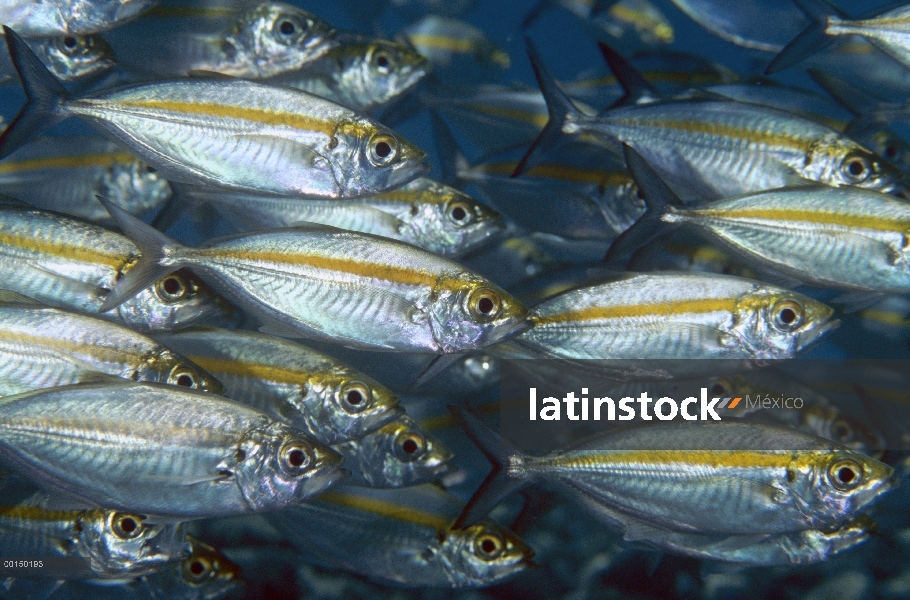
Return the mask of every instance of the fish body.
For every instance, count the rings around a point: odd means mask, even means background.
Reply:
[[[387,388],[333,358],[291,341],[249,331],[199,328],[157,337],[163,344],[190,357],[193,362],[215,373],[225,386],[225,396],[249,405],[310,434],[316,440],[330,445],[361,437],[399,416],[398,398]]]
[[[86,35],[102,32],[134,18],[154,5],[157,0],[78,0],[74,2],[61,0],[9,0],[4,2],[0,8],[0,22],[28,37],[45,36]]]
[[[483,32],[472,25],[459,19],[443,17],[438,15],[429,15],[404,30],[402,34],[421,56],[426,57],[436,71],[461,80],[469,78],[471,73],[489,77],[509,68],[511,61],[508,54],[489,40]]]
[[[342,478],[340,455],[260,412],[218,396],[151,384],[114,384],[66,386],[5,398],[0,405],[0,455],[39,485],[61,491],[92,504],[137,514],[182,520],[276,510],[321,492]]]
[[[70,97],[37,60],[21,39],[10,32],[7,37],[18,72],[26,78],[30,101],[23,109],[23,116],[0,137],[0,156],[7,156],[23,142],[28,133],[71,116],[78,116],[93,124],[173,181],[211,185],[232,190],[310,197],[335,198],[360,197],[403,185],[424,172],[426,154],[388,129],[337,104],[300,91],[243,80],[188,80],[140,84],[84,97]]]

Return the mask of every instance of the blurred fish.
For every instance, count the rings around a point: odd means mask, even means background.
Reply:
[[[161,385],[126,383],[116,384],[64,386],[5,398],[0,402],[0,455],[37,484],[93,504],[137,514],[180,520],[275,510],[324,491],[343,477],[340,455],[260,412],[218,396]]]
[[[236,15],[236,21],[225,32],[200,35],[182,34],[155,47],[155,56],[140,65],[146,69],[168,77],[184,77],[196,71],[218,73],[248,79],[262,79],[299,69],[324,55],[338,45],[334,39],[335,31],[330,24],[310,13],[291,5],[279,2],[264,2],[250,5]]]
[[[498,582],[527,568],[534,552],[518,537],[487,519],[461,532],[450,529],[451,522],[463,505],[459,500],[432,484],[397,490],[381,490],[366,488],[342,488],[328,492],[317,499],[282,511],[268,514],[266,518],[302,552],[305,560],[330,568],[340,568],[398,586],[417,587],[484,587]]]
[[[221,238],[196,249],[182,246],[114,205],[104,202],[123,230],[139,242],[144,250],[136,271],[130,271],[117,285],[114,294],[105,301],[105,308],[112,308],[155,279],[182,266],[190,267],[260,319],[268,332],[315,338],[356,348],[405,351],[428,354],[451,354],[484,347],[514,335],[528,327],[525,308],[510,295],[482,277],[446,259],[401,242],[315,224]]]
[[[688,100],[622,105],[593,118],[579,111],[543,68],[534,50],[530,48],[529,55],[550,110],[550,120],[517,169],[516,174],[522,173],[542,153],[556,148],[570,139],[579,137],[597,143],[618,156],[624,143],[633,146],[674,190],[686,200],[720,198],[814,181],[831,185],[855,185],[886,192],[901,190],[900,174],[869,151],[830,127],[783,111],[747,103],[710,100]],[[612,50],[601,44],[605,56],[614,66],[623,61],[617,76],[630,67]],[[627,81],[630,98],[652,93]],[[625,73],[641,81],[640,74]]]
[[[84,85],[111,71],[116,65],[113,49],[100,35],[83,36],[79,34],[70,36],[30,39],[27,43],[41,61],[56,78],[64,83]],[[0,50],[0,73],[15,74],[15,70],[5,50]]]
[[[136,263],[140,254],[135,245],[126,238],[105,228],[56,213],[37,210],[12,199],[0,197],[0,287],[48,305],[92,314],[142,330],[160,330],[187,326],[199,320],[210,317],[227,318],[233,310],[209,288],[185,272],[174,273],[162,278],[111,311],[101,311],[103,302],[115,285]]]
[[[651,271],[670,271],[703,272],[737,276],[749,279],[761,279],[756,271],[739,261],[734,256],[722,249],[706,244],[696,244],[688,243],[688,236],[672,234],[667,244],[653,243],[643,248],[633,255],[628,266],[629,270],[638,272]]]
[[[626,146],[627,161],[650,209],[642,219],[619,238],[611,249],[611,256],[623,256],[647,243],[667,228],[687,224],[721,242],[733,251],[760,267],[817,285],[866,293],[873,297],[888,293],[910,293],[910,257],[907,253],[907,232],[910,228],[910,204],[880,192],[852,187],[805,186],[756,193],[686,208],[641,156]],[[847,295],[842,300],[857,303],[862,298]]]
[[[183,541],[185,527],[181,524],[146,525],[142,516],[108,510],[50,510],[41,506],[48,498],[46,494],[39,493],[14,506],[0,506],[0,555],[7,557],[80,557],[85,559],[91,570],[53,571],[53,578],[112,579],[141,576],[155,572],[169,562],[182,559],[189,553]],[[35,574],[42,574],[39,568]]]
[[[437,480],[450,470],[450,462],[453,456],[439,441],[432,438],[421,426],[405,414],[375,431],[357,439],[333,446],[344,458],[344,466],[352,471],[352,477],[346,481],[346,485],[380,488],[399,488],[427,483]]]
[[[413,90],[429,72],[427,60],[406,44],[375,38],[347,34],[338,38],[339,45],[317,61],[307,64],[304,68],[275,77],[269,81],[303,90],[345,106],[359,113],[376,114]]]
[[[94,196],[102,195],[134,215],[160,207],[171,197],[172,192],[168,183],[151,167],[121,149],[114,143],[101,138],[73,136],[61,138],[38,138],[26,144],[0,163],[0,191],[27,202],[35,207],[61,212],[97,222],[110,221],[110,216]]]
[[[811,22],[809,26],[786,46],[772,61],[765,72],[771,74],[785,69],[832,44],[838,36],[855,35],[864,36],[877,47],[906,66],[910,66],[910,7],[906,4],[889,8],[876,14],[854,20],[845,13],[826,0],[793,0]]]
[[[474,524],[509,494],[535,482],[549,482],[576,497],[593,513],[624,528],[626,541],[652,540],[661,532],[719,535],[780,534],[812,530],[832,530],[844,526],[856,513],[893,487],[892,468],[866,456],[811,435],[781,427],[743,422],[665,422],[642,427],[619,428],[593,437],[571,449],[534,457],[499,445],[499,436],[471,414],[452,406],[454,416],[495,467],[456,522],[456,529]]]
[[[292,227],[310,222],[400,240],[444,256],[460,255],[472,250],[503,230],[505,226],[498,213],[458,190],[430,179],[421,177],[398,189],[373,196],[350,200],[317,200],[291,199],[228,193],[202,188],[188,189],[181,199],[208,202],[231,220],[253,229]]]
[[[253,332],[210,328],[198,328],[178,333],[157,336],[161,343],[189,357],[195,363],[212,372],[225,386],[225,395],[308,433],[319,442],[330,445],[361,437],[399,416],[398,399],[390,390],[337,360],[311,349],[287,340]]]
[[[92,317],[36,305],[0,302],[0,395],[7,396],[49,387],[118,378],[175,385],[219,394],[223,391],[222,385],[212,376],[182,356],[167,349],[150,338],[119,325]]]
[[[740,46],[767,52],[779,52],[788,41],[794,37],[805,24],[803,16],[790,0],[741,0],[734,4],[716,0],[670,0],[685,14],[714,35]]]
[[[80,116],[99,127],[174,181],[210,185],[243,191],[330,198],[348,198],[378,193],[407,183],[426,171],[423,152],[386,128],[333,103],[306,93],[242,80],[199,80],[141,84],[82,98],[71,97],[48,72],[16,34],[7,29],[7,42],[29,98],[16,120],[0,137],[0,157],[7,157],[36,132],[71,116]],[[204,139],[206,151],[197,149]]]
[[[444,82],[448,84],[454,81],[473,80],[477,78],[494,79],[504,70],[508,69],[511,63],[509,55],[505,51],[493,44],[481,30],[461,20],[433,15],[429,15],[402,31],[401,35],[423,56],[432,64],[434,73]]]
[[[28,37],[47,36],[89,35],[107,30],[134,18],[157,3],[156,0],[5,0],[0,6],[0,22]]]

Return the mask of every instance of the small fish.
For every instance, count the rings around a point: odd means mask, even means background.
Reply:
[[[320,96],[364,114],[376,114],[414,89],[429,74],[429,66],[426,59],[406,44],[382,39],[347,34],[338,38],[339,46],[333,49],[320,59],[308,64],[304,68],[275,77],[270,82],[286,85]]]
[[[254,229],[291,227],[308,223],[318,223],[347,230],[377,235],[406,242],[442,256],[456,256],[471,251],[505,229],[505,225],[497,212],[459,190],[427,178],[421,177],[402,187],[377,195],[351,200],[320,200],[290,199],[221,192],[203,188],[192,188],[182,196],[209,203],[233,220]]]
[[[189,34],[178,36],[154,48],[158,53],[142,66],[166,77],[185,77],[195,72],[210,72],[248,79],[262,79],[297,70],[323,56],[339,44],[335,39],[335,31],[330,24],[310,13],[291,5],[279,2],[266,2],[252,5],[240,11],[231,27],[223,33]]]
[[[108,140],[101,138],[71,136],[60,138],[38,138],[26,144],[0,163],[0,191],[22,200],[37,208],[61,212],[96,222],[110,221],[110,216],[95,196],[99,195],[109,199],[134,215],[163,206],[172,194],[171,186],[155,170]]]
[[[500,445],[498,436],[474,416],[457,407],[451,407],[456,419],[495,467],[456,522],[455,528],[473,525],[510,493],[536,482],[549,482],[581,500],[586,509],[624,528],[626,541],[654,539],[659,532],[717,535],[777,535],[812,530],[834,530],[847,524],[855,514],[894,486],[892,468],[866,456],[817,437],[785,428],[755,423],[730,421],[695,423],[675,422],[617,429],[594,436],[571,449],[534,457]]]
[[[277,510],[323,491],[344,477],[340,456],[299,431],[273,420],[259,411],[215,395],[154,384],[121,383],[115,384],[66,386],[5,398],[0,401],[0,454],[35,483],[96,505],[167,520],[183,520]]]
[[[0,137],[0,158],[4,158],[24,144],[31,135],[71,116],[80,116],[115,138],[137,156],[160,171],[165,178],[178,182],[212,185],[233,190],[320,198],[349,198],[374,194],[404,185],[427,170],[425,153],[388,129],[341,106],[305,92],[243,80],[203,79],[140,84],[82,97],[72,97],[41,64],[21,38],[7,28],[6,39],[29,100],[14,123]],[[204,140],[204,151],[198,150]]]
[[[509,68],[511,64],[509,55],[490,41],[481,30],[461,20],[433,15],[429,15],[404,30],[401,34],[420,54],[428,59],[437,75],[444,74],[457,80],[478,76],[495,77],[502,71]]]
[[[170,562],[184,558],[188,552],[183,540],[185,527],[181,524],[147,524],[142,516],[109,510],[48,510],[41,505],[49,497],[41,492],[14,506],[0,506],[0,555],[5,557],[18,556],[49,557],[82,557],[90,566],[90,570],[54,571],[53,578],[116,579],[146,575],[155,572]]]
[[[125,327],[89,316],[36,305],[0,303],[0,395],[9,396],[34,390],[108,378],[169,384],[218,394],[223,391],[222,385],[212,376],[182,356],[167,349],[150,338]]]
[[[649,209],[644,217],[615,242],[609,256],[625,256],[670,228],[688,225],[716,240],[758,267],[821,286],[867,293],[879,297],[886,293],[910,293],[910,256],[907,245],[907,233],[910,229],[910,205],[892,196],[856,187],[803,186],[745,195],[687,208],[638,153],[626,146],[627,162],[642,190]]]
[[[157,0],[5,0],[0,6],[0,22],[28,37],[83,35],[95,34],[120,25],[135,18],[140,14],[156,4]]]
[[[100,35],[72,35],[68,36],[32,39],[28,41],[29,46],[53,75],[62,82],[83,85],[95,80],[113,69],[116,65],[113,49]],[[0,50],[0,73],[14,74],[15,70],[5,51]]]
[[[450,468],[449,464],[453,456],[439,441],[434,439],[415,422],[405,414],[375,431],[357,439],[332,446],[345,458],[344,466],[352,471],[352,477],[346,481],[346,485],[380,488],[398,488],[428,483],[440,479]]]
[[[435,486],[430,484],[394,490],[343,487],[324,494],[317,499],[279,512],[269,514],[265,517],[302,552],[304,560],[330,568],[340,568],[397,586],[458,588],[489,586],[526,569],[534,553],[520,538],[488,519],[462,531],[451,530],[451,523],[463,505],[459,500]]]
[[[182,246],[116,206],[103,201],[122,229],[143,247],[137,271],[131,271],[118,283],[114,294],[106,300],[103,308],[110,309],[163,275],[186,265],[213,284],[236,304],[254,313],[264,323],[264,331],[331,341],[353,348],[406,351],[427,354],[452,354],[485,347],[515,335],[528,327],[525,307],[493,283],[451,261],[401,242],[314,224],[211,240],[199,249]]]
[[[274,418],[307,432],[317,441],[331,445],[362,437],[401,415],[397,396],[385,387],[337,360],[304,346],[287,340],[249,331],[208,328],[195,329],[156,337],[160,342],[184,355],[216,376],[224,384],[226,396],[262,411]]]

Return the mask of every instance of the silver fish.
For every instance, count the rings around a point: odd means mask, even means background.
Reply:
[[[83,85],[96,79],[112,70],[116,64],[113,49],[100,35],[83,36],[79,35],[57,37],[29,39],[28,44],[42,62],[56,78],[63,82]],[[15,70],[5,51],[0,51],[0,73],[14,74]]]
[[[276,510],[326,490],[346,474],[339,470],[342,457],[323,445],[251,408],[214,395],[153,384],[115,384],[67,386],[4,398],[0,404],[0,455],[40,485],[66,493],[87,502],[135,514],[182,520]],[[57,441],[48,444],[48,435]]]
[[[193,80],[140,84],[84,97],[72,97],[53,78],[19,37],[7,28],[7,42],[30,99],[17,121],[0,136],[0,157],[6,157],[26,141],[28,136],[52,123],[75,115],[86,119],[174,181],[209,185],[242,191],[322,198],[350,198],[378,193],[406,184],[427,170],[425,153],[388,129],[337,104],[300,91],[241,80]]]
[[[240,306],[254,313],[270,332],[332,341],[354,348],[407,351],[428,354],[451,354],[484,347],[527,329],[526,310],[517,300],[484,278],[448,260],[402,242],[315,225],[239,235],[212,241],[197,249],[182,246],[116,206],[104,202],[123,230],[142,245],[143,252],[138,271],[133,271],[118,283],[115,294],[107,299],[104,308],[112,308],[160,276],[183,266],[190,267]]]
[[[397,396],[379,383],[332,358],[302,345],[287,340],[249,331],[199,328],[156,338],[165,345],[189,357],[193,362],[214,373],[225,386],[225,396],[249,405],[310,434],[317,441],[330,445],[362,437],[400,415]]]
[[[104,31],[134,18],[157,3],[156,0],[6,0],[0,6],[0,22],[28,37],[46,36],[87,35]]]
[[[501,71],[509,68],[511,64],[510,56],[487,38],[483,31],[462,20],[434,15],[428,15],[404,30],[401,35],[423,56],[429,60],[437,74],[445,74],[447,79],[462,80],[471,79],[475,76],[496,77]]]

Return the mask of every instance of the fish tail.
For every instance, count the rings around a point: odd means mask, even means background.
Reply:
[[[465,431],[470,439],[493,465],[493,469],[472,497],[453,525],[452,529],[462,529],[472,526],[482,519],[497,505],[508,496],[518,491],[530,483],[528,476],[518,476],[509,473],[506,467],[514,456],[524,456],[488,427],[476,416],[458,406],[448,405],[455,420]]]
[[[679,225],[665,222],[664,216],[682,206],[681,200],[660,177],[641,155],[626,143],[623,148],[627,165],[644,199],[647,209],[644,215],[614,241],[604,259],[606,263],[629,255]]]
[[[611,71],[624,90],[624,95],[610,106],[608,110],[616,107],[661,99],[662,94],[642,76],[640,72],[615,50],[603,42],[597,42],[601,52]]]
[[[25,104],[10,125],[0,137],[0,159],[7,157],[38,133],[64,119],[68,116],[61,106],[62,102],[69,98],[69,93],[37,57],[21,37],[8,27],[2,26],[10,56],[21,81],[27,100]]]
[[[568,121],[584,119],[584,115],[576,107],[570,98],[560,89],[550,73],[545,68],[536,50],[530,40],[527,40],[527,52],[549,112],[549,119],[544,129],[515,168],[512,177],[517,177],[530,166],[531,161],[548,152],[556,149],[564,143],[565,137],[563,126]]]
[[[805,29],[782,50],[771,62],[765,71],[765,75],[776,73],[789,67],[822,50],[834,42],[836,38],[827,34],[826,29],[829,17],[846,18],[844,13],[825,0],[794,0],[798,6],[812,22],[809,26]]]
[[[139,248],[141,255],[137,263],[125,272],[108,295],[99,312],[105,312],[118,306],[159,279],[181,268],[182,264],[168,256],[173,250],[183,248],[178,243],[118,206],[96,195],[126,236]],[[167,256],[167,264],[162,264]]]

